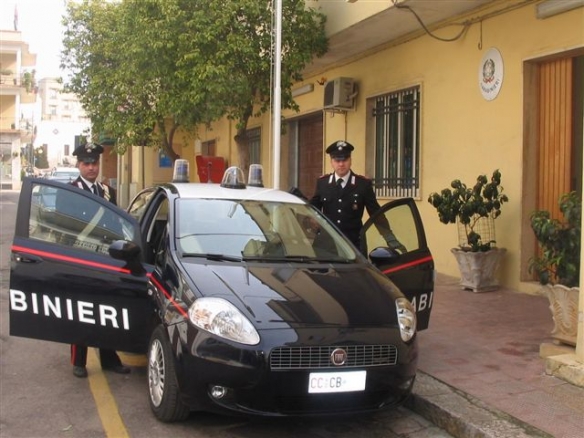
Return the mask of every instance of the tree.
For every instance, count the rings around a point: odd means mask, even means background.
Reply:
[[[47,145],[43,145],[38,147],[34,149],[34,161],[33,165],[38,168],[45,169],[49,167],[47,155]]]
[[[72,73],[66,87],[78,95],[92,122],[94,132],[102,132],[116,139],[118,151],[123,152],[128,145],[160,146],[173,160],[179,157],[172,147],[174,136],[180,126],[187,133],[193,133],[198,125],[207,124],[224,116],[237,121],[237,141],[241,167],[247,168],[249,159],[246,136],[247,123],[252,116],[262,114],[270,108],[273,48],[272,3],[255,0],[124,0],[117,2],[102,0],[85,0],[81,3],[70,2],[67,11],[62,65]],[[298,109],[291,95],[291,85],[302,79],[301,71],[314,55],[320,56],[326,52],[327,42],[324,32],[325,16],[315,10],[306,8],[303,0],[286,0],[283,7],[282,46],[282,107]]]
[[[186,85],[178,82],[179,73],[176,66],[177,51],[173,41],[177,40],[180,27],[168,22],[166,12],[170,6],[183,3],[188,7],[189,1],[127,1],[114,3],[103,0],[86,0],[81,3],[69,2],[65,22],[66,29],[62,57],[62,66],[73,72],[66,87],[77,94],[91,120],[94,134],[103,133],[115,139],[118,152],[123,153],[128,146],[135,145],[161,147],[173,160],[179,157],[172,147],[173,138],[180,125],[187,131],[203,121],[206,114],[196,101],[185,101],[182,96]]]
[[[193,37],[189,42],[192,49],[206,47],[200,56],[205,59],[196,69],[202,80],[212,84],[214,103],[223,109],[225,116],[237,122],[235,140],[238,146],[240,166],[247,170],[249,163],[249,151],[247,147],[247,126],[250,118],[265,113],[272,102],[273,67],[274,63],[273,2],[253,0],[198,0],[201,12]],[[324,32],[326,17],[317,10],[306,7],[304,0],[287,0],[282,2],[281,106],[285,109],[299,110],[291,94],[292,84],[302,80],[302,70],[316,56],[322,56],[328,48],[328,41]]]

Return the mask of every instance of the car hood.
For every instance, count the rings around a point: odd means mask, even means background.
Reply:
[[[271,265],[239,266],[217,263],[204,264],[187,262],[183,265],[199,293],[204,296],[222,296],[238,306],[255,324],[257,328],[277,328],[306,326],[355,327],[395,325],[396,321],[395,297],[403,296],[394,284],[371,266],[366,264],[332,265],[317,268],[299,267],[288,265]]]

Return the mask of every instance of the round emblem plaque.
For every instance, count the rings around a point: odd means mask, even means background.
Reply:
[[[504,70],[502,57],[498,49],[494,48],[490,48],[483,56],[478,70],[479,87],[484,99],[489,101],[495,99],[499,93],[503,82]]]

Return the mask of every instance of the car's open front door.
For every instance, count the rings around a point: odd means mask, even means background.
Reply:
[[[434,280],[434,262],[426,241],[425,233],[419,212],[413,198],[404,198],[387,203],[365,223],[361,236],[361,249],[380,270],[397,285],[416,308],[418,320],[418,330],[423,330],[428,327],[433,298]]]
[[[109,202],[73,186],[47,180],[25,178],[21,191],[17,214],[14,241],[11,249],[10,304],[10,335],[133,352],[145,352],[147,345],[153,305],[147,294],[148,273],[152,268],[141,263],[136,250],[142,245],[139,226],[135,219]],[[123,249],[132,247],[135,258],[118,259]],[[117,242],[117,256],[113,258],[109,253],[112,242]]]

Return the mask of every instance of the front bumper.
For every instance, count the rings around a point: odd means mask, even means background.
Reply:
[[[193,410],[237,413],[266,416],[292,416],[325,415],[364,412],[378,410],[385,407],[401,405],[411,393],[417,368],[417,342],[403,343],[396,329],[367,329],[358,334],[348,335],[340,329],[321,330],[270,330],[260,333],[262,340],[260,346],[250,347],[230,343],[204,332],[193,330],[186,343],[175,344],[178,382],[184,402]],[[305,367],[305,359],[300,363],[292,359],[291,366],[274,369],[270,363],[270,354],[274,349],[283,345],[287,347],[300,346],[302,350],[325,348],[329,346],[352,346],[357,345],[394,345],[396,353],[395,363],[390,365],[376,363],[368,365],[337,366],[324,364],[320,361],[313,367]],[[366,370],[366,388],[361,391],[312,394],[308,392],[310,373],[355,371]],[[222,397],[213,397],[212,387],[221,387]],[[295,342],[290,342],[290,332],[294,333]]]

